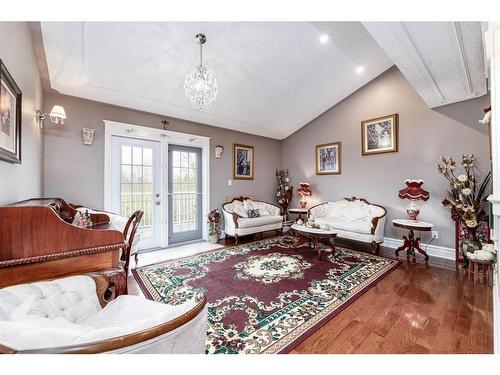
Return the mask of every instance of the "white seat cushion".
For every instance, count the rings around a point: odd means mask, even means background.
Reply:
[[[266,216],[262,216],[254,218],[239,218],[238,221],[238,227],[241,228],[248,228],[266,225],[270,224],[279,223],[283,220],[281,216],[272,216],[268,215]]]
[[[0,290],[0,308],[10,319],[14,318],[11,315],[15,312],[15,318],[21,318],[25,316],[35,316],[45,318],[54,318],[61,317],[72,323],[78,323],[93,314],[101,310],[100,304],[96,294],[96,286],[94,281],[91,277],[85,276],[74,276],[50,281],[45,281],[28,284],[16,285],[9,287]]]
[[[371,223],[364,221],[349,221],[336,218],[318,218],[314,220],[318,225],[327,224],[333,229],[338,229],[346,231],[349,231],[362,234],[371,234]]]

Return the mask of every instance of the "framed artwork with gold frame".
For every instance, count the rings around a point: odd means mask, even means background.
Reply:
[[[238,180],[254,180],[254,147],[246,145],[238,144],[233,144],[233,179]]]
[[[341,142],[331,142],[333,143],[322,144],[316,146],[316,175],[332,175],[341,174]]]
[[[368,155],[385,153],[396,152],[398,151],[398,113],[363,121],[361,123],[361,133],[362,155]]]

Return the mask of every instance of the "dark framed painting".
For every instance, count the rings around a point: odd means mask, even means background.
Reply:
[[[1,60],[0,61],[0,160],[4,160],[13,163],[21,163],[21,122],[22,94],[19,88]]]
[[[316,175],[330,175],[341,174],[341,142],[332,142],[334,143],[322,144],[316,146]]]
[[[243,180],[253,180],[254,176],[254,147],[245,145],[237,144],[233,144],[233,178]]]
[[[398,113],[386,116],[368,120],[361,122],[362,155],[368,155],[394,152],[398,152]]]

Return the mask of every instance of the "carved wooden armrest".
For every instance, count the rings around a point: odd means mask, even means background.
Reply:
[[[103,307],[114,298],[118,297],[117,296],[125,294],[126,288],[127,276],[124,271],[121,267],[119,268],[113,268],[86,274],[88,276],[92,277],[96,284],[96,292],[100,303],[102,307]],[[114,296],[110,289],[114,286]]]
[[[235,225],[235,228],[238,228],[238,221],[239,217],[236,213],[232,212],[231,214],[232,214],[233,221]]]
[[[378,224],[378,222],[381,217],[376,216],[378,217],[373,217],[371,220],[372,227],[371,229],[371,233],[372,235],[375,234],[375,231]]]

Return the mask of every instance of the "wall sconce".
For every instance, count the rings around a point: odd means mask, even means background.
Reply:
[[[83,144],[86,145],[92,145],[93,140],[94,138],[95,130],[90,128],[82,128],[82,132]]]
[[[58,105],[54,105],[49,115],[51,122],[55,124],[59,124],[63,125],[64,121],[67,117],[65,111],[63,107]],[[36,113],[36,118],[40,123],[40,127],[43,128],[43,121],[47,118],[47,114],[42,112],[41,110],[37,110]]]
[[[216,146],[215,147],[215,157],[217,158],[221,158],[222,152],[223,154],[224,147],[222,145],[218,145]]]

